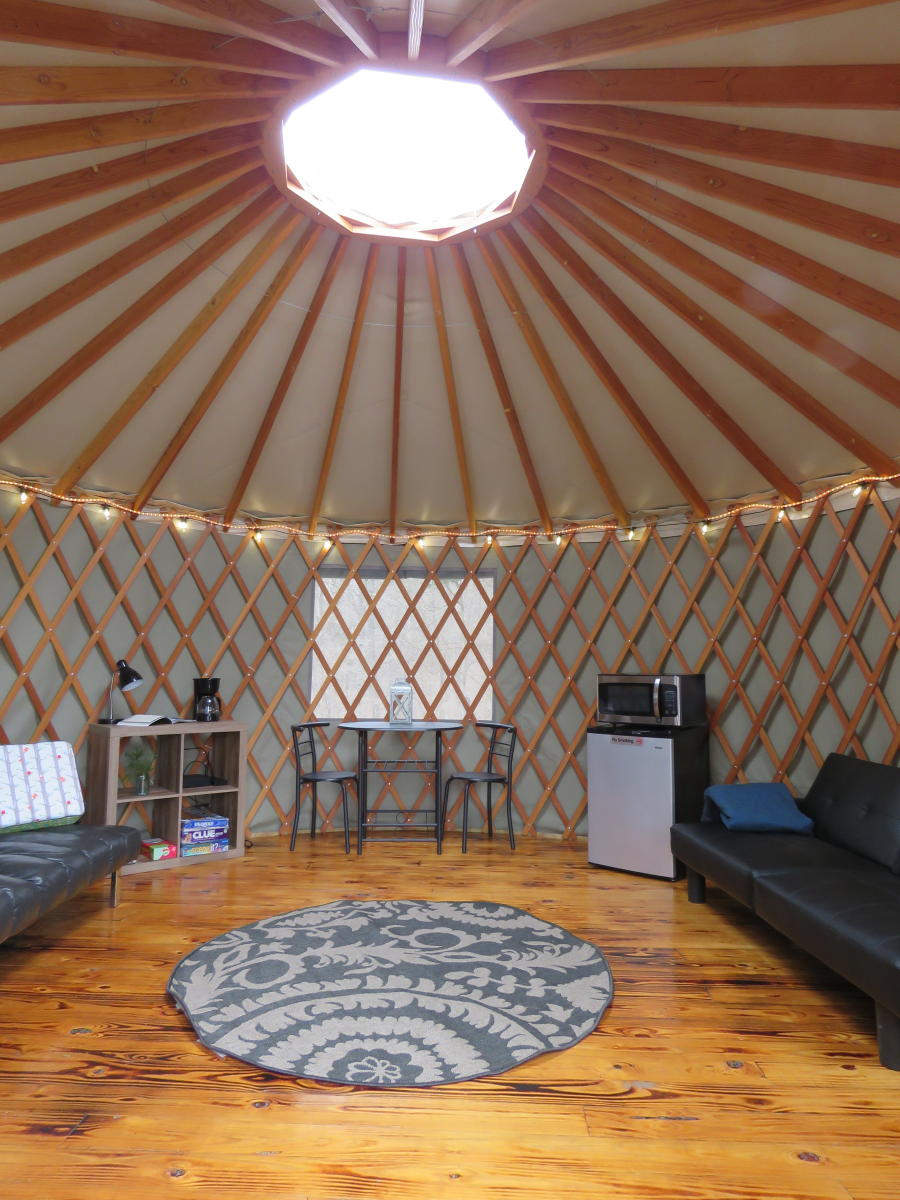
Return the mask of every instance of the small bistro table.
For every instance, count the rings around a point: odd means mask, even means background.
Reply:
[[[368,792],[367,779],[369,774],[419,772],[434,779],[434,820],[414,825],[406,823],[405,828],[433,829],[438,853],[442,850],[441,796],[442,788],[442,738],[444,732],[462,728],[462,721],[416,721],[406,724],[393,724],[386,720],[352,720],[339,723],[339,728],[356,732],[358,737],[358,775],[359,785],[357,853],[362,853],[363,842],[369,839],[369,828],[379,828],[378,823],[368,821]],[[397,759],[374,759],[369,756],[369,734],[384,732],[419,735],[430,732],[434,734],[434,757],[430,759],[404,757]],[[396,835],[384,836],[372,840],[394,841],[423,839]],[[380,828],[400,828],[382,824]]]

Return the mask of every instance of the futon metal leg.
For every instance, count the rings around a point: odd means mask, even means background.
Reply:
[[[706,884],[705,878],[694,870],[686,867],[688,898],[690,902],[697,903],[703,903],[705,900]]]
[[[900,1015],[892,1012],[876,1002],[876,1027],[879,1056],[880,1064],[889,1070],[900,1071]]]
[[[112,871],[110,879],[109,905],[113,907],[118,906],[120,897],[119,890],[119,871]]]

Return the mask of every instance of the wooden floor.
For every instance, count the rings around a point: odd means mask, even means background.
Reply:
[[[344,855],[337,836],[301,841],[292,857],[283,839],[260,840],[244,860],[123,879],[122,905],[111,911],[99,886],[0,947],[0,1197],[59,1200],[188,1196],[314,1200],[574,1197],[669,1200],[897,1200],[900,1195],[900,1075],[878,1067],[870,1003],[712,888],[707,906],[689,905],[683,886],[588,867],[584,848],[546,840],[524,842],[517,851],[475,839],[464,859],[454,837],[440,860],[428,846],[370,843],[362,857]],[[498,1077],[428,1089],[367,1090],[286,1079],[214,1055],[199,1045],[164,991],[171,968],[192,946],[222,931],[264,916],[340,898],[486,899],[518,905],[601,946],[612,965],[617,993],[598,1030],[572,1049],[540,1057]]]

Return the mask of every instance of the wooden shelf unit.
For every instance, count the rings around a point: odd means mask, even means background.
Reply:
[[[192,722],[147,726],[92,724],[88,732],[87,780],[85,790],[85,820],[92,824],[124,824],[135,806],[139,809],[148,833],[174,843],[179,848],[177,857],[155,861],[139,859],[122,867],[123,874],[187,867],[244,855],[246,736],[246,726],[233,721],[224,720],[216,722]],[[229,819],[229,849],[212,853],[181,857],[180,824],[185,803],[202,803]],[[123,746],[134,736],[155,744],[156,754],[152,788],[142,796],[122,783],[121,754]],[[184,772],[204,747],[208,748],[211,773],[226,780],[227,784],[207,787],[184,787]]]

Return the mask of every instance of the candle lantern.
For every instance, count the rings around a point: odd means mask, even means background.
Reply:
[[[412,687],[409,682],[402,680],[393,683],[390,688],[389,699],[389,723],[393,725],[410,725],[412,721]]]

